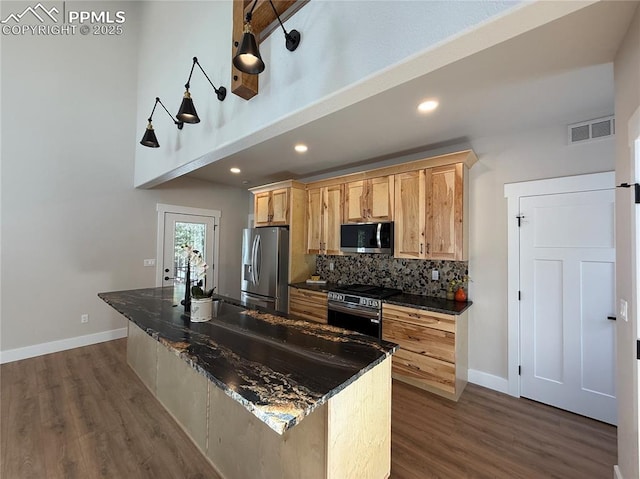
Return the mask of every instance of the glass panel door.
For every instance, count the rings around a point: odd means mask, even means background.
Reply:
[[[201,253],[208,267],[204,281],[203,288],[210,289],[214,287],[214,272],[213,256],[215,236],[215,225],[213,217],[171,213],[165,213],[165,230],[163,260],[163,286],[174,286],[178,296],[184,294],[187,266],[187,259],[183,253],[183,246],[188,245]],[[191,278],[193,286],[197,281],[192,272]]]

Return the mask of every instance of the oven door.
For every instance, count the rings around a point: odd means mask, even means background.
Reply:
[[[381,339],[381,326],[380,311],[347,304],[348,303],[339,303],[328,301],[328,324],[364,334]]]

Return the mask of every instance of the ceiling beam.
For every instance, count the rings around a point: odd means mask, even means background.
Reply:
[[[268,0],[258,0],[252,14],[252,29],[258,43],[259,44],[275,30],[280,28],[277,18]],[[232,73],[231,92],[247,100],[258,94],[258,75],[247,74],[240,71],[232,65],[231,75]],[[233,4],[232,57],[235,55],[238,45],[242,39],[245,15],[250,11],[253,0],[234,0]],[[283,23],[310,0],[273,0],[274,5]],[[284,37],[282,43],[284,48]]]

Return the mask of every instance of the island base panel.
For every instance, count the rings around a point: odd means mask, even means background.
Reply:
[[[209,382],[207,378],[198,373],[176,354],[163,345],[159,345],[158,349],[157,376],[157,398],[166,409],[182,427],[202,451],[206,450],[207,438],[207,427],[208,387]]]
[[[392,358],[388,357],[383,362],[366,373],[348,387],[329,400],[328,405],[327,435],[328,451],[328,479],[359,478],[381,479],[389,477],[391,466],[391,372]]]
[[[157,383],[157,350],[159,343],[140,328],[133,323],[129,321],[128,326],[127,353],[127,362],[145,385],[154,395],[156,395]]]
[[[266,479],[278,478],[283,479],[323,479],[327,477],[325,473],[325,422],[327,405],[322,405],[299,424],[288,430],[282,435],[277,434],[259,419],[250,413],[240,404],[214,385],[210,384],[209,442],[206,455],[222,477],[229,479],[239,478]]]

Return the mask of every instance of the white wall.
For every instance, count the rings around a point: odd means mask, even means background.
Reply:
[[[95,296],[97,292],[155,286],[155,270],[143,267],[142,260],[156,256],[156,202],[221,210],[220,281],[221,291],[237,294],[239,289],[240,235],[248,210],[248,193],[243,190],[218,186],[189,178],[179,179],[153,190],[137,190],[133,188],[134,153],[141,135],[136,128],[136,100],[138,27],[138,2],[117,4],[128,13],[123,35],[114,37],[72,36],[62,37],[4,36],[2,40],[2,128],[1,132],[2,178],[2,237],[0,351],[8,350],[122,328],[127,322]],[[2,3],[2,15],[24,8],[32,3]],[[113,4],[93,2],[84,5],[96,10],[112,8]],[[81,313],[90,313],[90,323],[80,324]]]
[[[566,123],[558,123],[532,130],[504,136],[474,139],[471,144],[479,159],[470,171],[470,222],[469,269],[472,280],[469,295],[474,304],[469,311],[469,369],[501,378],[507,378],[507,322],[507,221],[515,221],[515,218],[507,218],[507,201],[504,197],[504,184],[508,183],[614,170],[614,139],[605,139],[580,145],[567,146],[567,124],[601,116],[607,112],[595,112],[587,117],[567,119]]]
[[[440,2],[436,1],[345,1],[313,0],[287,21],[286,28],[299,30],[303,38],[299,47],[293,54],[285,49],[283,34],[279,29],[262,43],[260,49],[267,68],[259,78],[260,93],[248,102],[229,92],[225,102],[219,102],[203,76],[197,69],[191,82],[191,92],[202,123],[187,126],[178,133],[167,118],[157,118],[155,129],[162,147],[158,150],[136,149],[135,185],[148,184],[168,172],[205,155],[197,164],[203,164],[292,128],[294,122],[305,123],[335,107],[326,97],[366,79],[388,67],[517,6],[519,1]],[[197,56],[215,85],[230,87],[232,6],[230,1],[186,2],[145,2],[139,64],[137,132],[141,137],[154,97],[159,95],[173,114],[178,111],[193,56]],[[281,123],[267,132],[266,127],[288,117],[290,121]],[[293,121],[292,115],[303,110],[304,114]],[[342,101],[357,101],[356,95],[352,95]],[[312,114],[309,109],[312,104],[318,107]]]
[[[640,454],[638,434],[639,421],[638,410],[638,362],[636,358],[636,338],[638,338],[638,294],[637,271],[634,265],[637,254],[636,242],[640,225],[637,225],[635,212],[639,206],[633,204],[632,190],[618,189],[616,197],[616,271],[617,297],[627,299],[629,307],[629,322],[623,322],[618,314],[617,330],[618,366],[617,370],[618,424],[618,461],[621,477],[625,479],[640,478]],[[615,105],[617,130],[616,147],[616,184],[640,182],[640,172],[636,171],[629,143],[628,127],[630,118],[640,107],[640,8],[637,8],[634,18],[624,39],[616,55],[614,72],[616,95]]]

